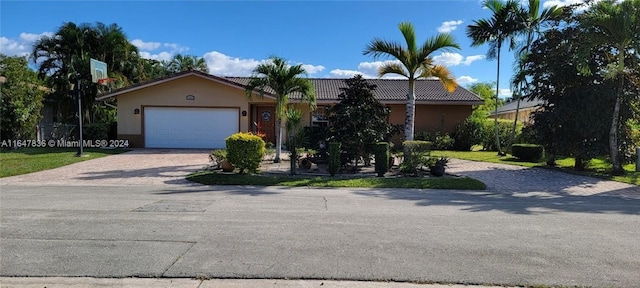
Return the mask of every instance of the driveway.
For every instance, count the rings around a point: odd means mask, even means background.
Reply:
[[[139,149],[124,153],[81,162],[49,170],[10,177],[0,178],[0,184],[39,185],[94,185],[98,186],[107,185],[158,185],[171,184],[184,185],[193,183],[184,179],[186,175],[202,169],[207,166],[209,161],[208,154],[211,150]]]
[[[77,163],[49,170],[11,177],[0,178],[0,185],[12,184],[21,185],[89,185],[94,186],[115,185],[119,186],[140,185],[198,185],[185,179],[186,175],[204,168],[209,164],[208,154],[211,150],[179,149],[138,149],[129,152]],[[487,190],[495,192],[526,194],[565,194],[575,196],[588,196],[593,195],[622,197],[640,199],[640,186],[633,185],[539,168],[529,168],[512,165],[451,159],[447,173],[475,178],[487,184]],[[288,164],[278,163],[268,167],[263,167],[263,171],[288,171]]]

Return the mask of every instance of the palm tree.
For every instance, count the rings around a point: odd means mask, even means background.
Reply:
[[[415,80],[422,78],[435,77],[439,79],[447,91],[452,92],[456,89],[457,84],[450,71],[444,65],[435,65],[430,55],[437,51],[449,51],[453,49],[461,49],[450,34],[442,33],[428,39],[420,46],[417,45],[414,27],[410,22],[401,22],[398,27],[405,39],[406,47],[403,47],[401,43],[374,38],[367,46],[363,53],[365,55],[373,55],[375,60],[381,57],[394,58],[399,62],[393,62],[387,61],[378,69],[378,75],[381,77],[387,74],[397,74],[408,78],[409,86],[409,90],[407,95],[405,125],[405,140],[414,140],[415,108]]]
[[[496,102],[495,113],[497,114],[499,90],[500,64],[500,54],[503,42],[510,39],[509,44],[510,49],[515,48],[514,33],[519,29],[519,24],[516,20],[516,13],[519,5],[516,0],[509,0],[505,3],[499,0],[485,0],[482,5],[493,13],[492,18],[486,19],[475,20],[473,24],[468,26],[466,33],[468,37],[472,39],[472,46],[474,47],[489,43],[490,47],[486,57],[489,59],[497,58],[496,95]],[[498,129],[498,123],[497,116],[494,115],[495,121],[495,135],[496,145],[499,155],[505,155],[501,150]]]
[[[623,174],[624,170],[619,159],[618,132],[620,113],[620,104],[624,95],[625,79],[630,72],[625,63],[627,55],[633,56],[630,62],[634,65],[638,65],[637,61],[640,56],[640,12],[640,0],[627,0],[618,4],[613,0],[604,0],[591,7],[583,16],[580,23],[585,30],[590,32],[583,34],[581,59],[590,59],[592,49],[600,47],[612,47],[611,54],[613,63],[601,68],[601,72],[607,79],[617,79],[618,87],[609,136],[610,157],[613,165],[613,174]],[[590,73],[589,68],[583,63],[579,67],[582,72]]]
[[[82,101],[85,120],[91,122],[95,120],[92,111],[97,91],[96,85],[90,82],[90,67],[89,62],[91,58],[106,62],[108,66],[109,76],[119,79],[122,83],[129,83],[129,79],[133,79],[133,73],[126,68],[137,62],[137,48],[128,42],[127,38],[122,29],[115,24],[107,25],[97,22],[94,26],[85,23],[78,25],[68,21],[60,27],[53,36],[42,36],[34,45],[31,57],[35,63],[39,63],[38,73],[41,78],[48,78],[49,86],[54,92],[54,97],[58,99],[63,112],[67,117],[71,117],[75,114],[74,103],[70,96],[70,84],[75,84],[79,79],[81,93],[83,97]]]
[[[293,66],[288,65],[285,59],[276,56],[272,56],[267,63],[260,64],[253,70],[253,74],[249,82],[246,87],[246,94],[250,99],[257,89],[262,97],[265,92],[274,94],[276,98],[275,120],[276,122],[276,155],[273,163],[279,163],[282,146],[282,120],[286,114],[288,100],[292,95],[308,102],[312,110],[314,110],[316,101],[313,84],[307,79],[300,76],[308,74],[301,64]]]
[[[517,101],[514,121],[508,147],[513,143],[518,119],[521,97],[524,93],[523,90],[527,88],[529,84],[527,79],[523,72],[524,68],[523,66],[527,56],[530,52],[530,48],[533,42],[541,33],[542,28],[549,22],[557,19],[562,14],[563,9],[556,6],[552,6],[541,10],[540,0],[529,0],[527,6],[521,5],[516,13],[519,28],[515,33],[524,36],[521,49],[517,53],[518,72],[513,79],[513,84],[515,88]]]
[[[207,73],[209,72],[206,62],[203,58],[197,56],[176,54],[173,58],[169,63],[169,68],[173,73],[177,73],[191,70],[195,70]]]

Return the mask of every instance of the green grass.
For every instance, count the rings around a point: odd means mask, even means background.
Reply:
[[[509,164],[527,167],[540,167],[552,169],[557,169],[569,173],[595,177],[636,185],[640,185],[640,172],[635,172],[635,163],[624,165],[624,169],[628,172],[624,175],[620,176],[613,176],[609,173],[613,167],[602,158],[592,159],[586,166],[586,171],[574,171],[575,159],[569,157],[556,160],[557,167],[551,167],[547,166],[544,160],[539,162],[529,162],[521,161],[511,156],[499,157],[495,151],[442,151],[432,151],[431,155],[438,157],[443,156],[460,159],[496,163]]]
[[[253,175],[225,174],[209,171],[193,173],[187,177],[188,180],[207,185],[241,185],[264,186],[288,186],[297,187],[301,186],[322,187],[350,187],[373,188],[408,188],[431,189],[449,189],[472,190],[482,190],[486,189],[486,185],[478,180],[466,177],[461,177],[451,178],[447,177],[439,178],[414,178],[410,177],[394,178],[383,178],[371,177],[349,178],[325,177],[308,177],[276,175]]]
[[[77,152],[77,148],[21,148],[17,150],[0,150],[0,178],[24,174],[51,169],[70,164],[120,153],[128,151],[123,149],[114,149],[110,150],[106,149],[88,148],[83,150],[85,157],[74,157]]]

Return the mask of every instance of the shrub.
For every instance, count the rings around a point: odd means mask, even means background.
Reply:
[[[340,149],[341,147],[341,143],[339,142],[330,142],[329,145],[329,162],[328,169],[331,176],[333,176],[339,171],[341,164],[341,153]]]
[[[538,162],[542,159],[544,150],[542,145],[532,144],[512,144],[512,155],[518,158],[523,161],[532,162]]]
[[[432,145],[432,142],[426,141],[403,141],[404,153],[404,159],[401,165],[401,171],[404,173],[411,173],[416,174],[418,166],[422,166],[426,165],[429,158]]]
[[[486,119],[483,126],[484,133],[483,134],[483,142],[482,140],[483,149],[489,151],[497,151],[497,147],[495,141],[495,126],[494,119]],[[508,144],[513,122],[512,120],[502,119],[498,119],[498,133],[500,141],[500,145],[501,149],[506,149]],[[522,128],[522,124],[520,122],[516,128],[516,140]]]
[[[91,123],[93,124],[88,124],[83,126],[83,134],[84,140],[106,140],[110,137],[109,136],[110,125],[106,123]]]
[[[425,131],[420,132],[416,133],[414,139],[422,141],[429,141],[433,143],[431,149],[436,150],[448,150],[452,149],[455,141],[449,134],[438,131],[432,133]]]
[[[212,162],[216,169],[221,167],[221,163],[226,159],[227,155],[227,151],[224,149],[216,149],[211,152],[209,156],[210,160],[210,162]]]
[[[454,140],[453,149],[459,151],[467,151],[471,150],[472,146],[479,145],[483,143],[483,138],[485,133],[483,124],[485,119],[480,119],[476,117],[469,117],[464,121],[456,125],[453,136]]]
[[[251,173],[256,173],[259,165],[263,158],[265,153],[265,143],[263,139],[256,135],[241,132],[232,135],[226,138],[227,154],[227,160],[237,168],[239,169],[239,173],[242,174],[247,170]]]
[[[389,143],[385,142],[376,143],[374,150],[375,150],[375,170],[379,177],[383,177],[386,172],[389,171],[389,159],[390,155],[389,150]]]

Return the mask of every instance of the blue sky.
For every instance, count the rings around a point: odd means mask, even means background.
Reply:
[[[489,11],[482,8],[479,0],[425,1],[23,1],[3,0],[0,4],[0,53],[11,55],[24,55],[30,53],[32,43],[41,36],[56,31],[64,22],[87,23],[102,22],[106,24],[116,23],[121,26],[131,42],[139,48],[144,58],[169,59],[176,53],[195,55],[205,58],[212,74],[223,76],[248,76],[256,65],[273,55],[284,57],[294,64],[304,64],[311,77],[347,78],[357,73],[376,78],[376,69],[384,59],[375,60],[370,56],[362,55],[363,48],[376,36],[387,40],[404,41],[396,25],[404,20],[413,23],[420,43],[440,32],[451,32],[463,49],[445,53],[437,52],[432,55],[436,61],[449,67],[462,86],[477,82],[495,82],[496,61],[484,59],[488,46],[470,47],[471,41],[465,37],[465,27],[477,19],[489,17]],[[501,68],[501,95],[509,95],[508,81],[512,74],[513,53],[504,50]],[[543,0],[543,5],[562,5],[582,1],[578,0]]]

